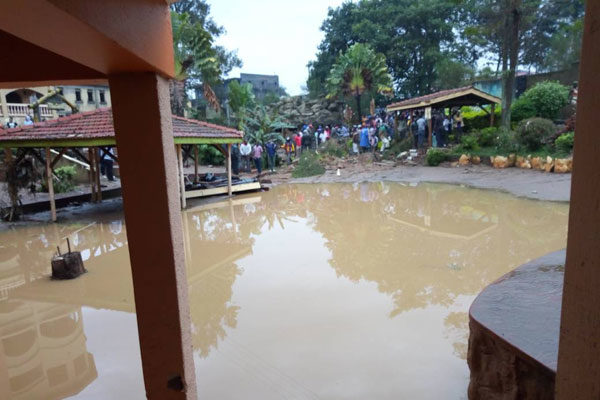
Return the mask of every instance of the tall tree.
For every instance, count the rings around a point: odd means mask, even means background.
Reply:
[[[214,39],[225,32],[223,27],[216,24],[210,16],[210,6],[203,0],[182,0],[171,5],[176,77],[171,83],[172,110],[176,115],[183,115],[188,98],[188,89],[201,88],[205,98],[210,105],[217,110],[221,106],[213,89],[214,85],[221,82],[223,76],[236,67],[240,67],[242,64],[235,51],[229,51],[222,47],[214,44]]]
[[[362,117],[361,102],[361,98],[365,93],[373,95],[377,93],[383,94],[392,92],[392,79],[387,67],[385,57],[381,54],[377,54],[370,46],[360,43],[351,46],[345,53],[341,54],[331,70],[326,84],[329,98],[333,98],[341,96],[352,97],[356,100],[359,121]]]

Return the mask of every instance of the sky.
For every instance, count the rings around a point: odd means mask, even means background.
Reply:
[[[281,84],[290,95],[302,94],[302,87],[306,85],[308,74],[307,63],[316,58],[317,47],[323,37],[320,27],[327,15],[329,7],[336,7],[342,4],[345,0],[301,0],[297,1],[281,0],[208,0],[211,7],[211,15],[217,24],[221,25],[228,31],[215,41],[229,50],[238,50],[238,55],[244,63],[243,68],[233,70],[228,77],[239,77],[240,72],[274,75],[279,75]]]

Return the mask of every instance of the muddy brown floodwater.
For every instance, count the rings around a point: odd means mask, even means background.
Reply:
[[[519,199],[503,193],[445,185],[426,184],[410,186],[394,183],[365,183],[359,184],[281,185],[266,193],[237,197],[233,200],[199,206],[183,213],[194,348],[200,399],[465,399],[469,373],[466,361],[469,307],[475,296],[488,284],[522,263],[566,246],[568,204]],[[124,222],[120,213],[98,215],[91,224],[75,222],[17,228],[0,233],[0,399],[61,398],[71,396],[88,399],[145,398],[136,326],[135,309]],[[50,281],[49,261],[56,245],[67,237],[83,256],[88,273],[73,281]]]

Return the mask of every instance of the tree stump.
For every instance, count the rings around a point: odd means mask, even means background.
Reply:
[[[82,258],[80,252],[71,252],[56,256],[51,260],[52,272],[52,279],[64,280],[76,278],[87,271],[84,267]]]

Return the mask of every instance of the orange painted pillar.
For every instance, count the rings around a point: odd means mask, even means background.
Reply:
[[[563,299],[557,375],[556,380],[556,400],[600,399],[600,245],[600,171],[597,167],[597,158],[600,153],[600,142],[597,131],[600,124],[600,96],[600,82],[598,75],[600,64],[600,2],[588,1],[585,19],[580,76],[580,88],[577,111],[574,169],[572,183],[568,241]]]
[[[133,73],[109,76],[109,80],[112,99],[114,122],[119,159],[127,234],[133,281],[138,327],[146,394],[149,399],[196,399],[196,387],[191,336],[191,326],[185,265],[184,242],[178,187],[178,170],[173,137],[169,90],[167,81],[154,73]]]

